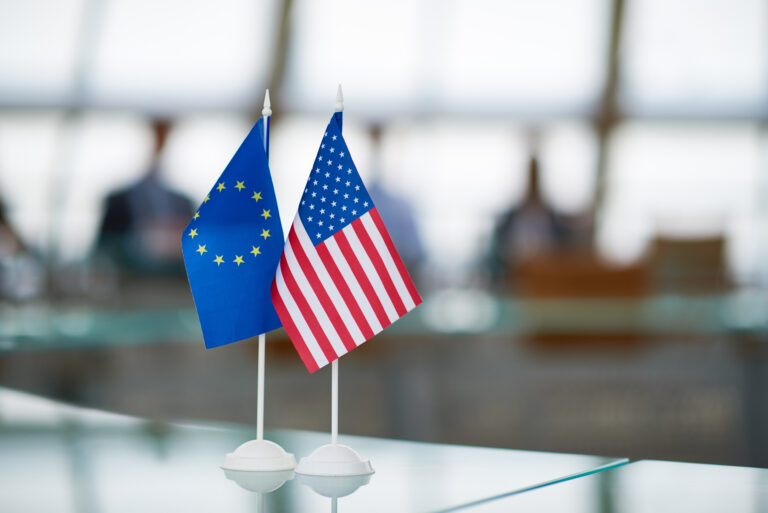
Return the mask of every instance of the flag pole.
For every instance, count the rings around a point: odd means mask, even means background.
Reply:
[[[331,415],[332,419],[331,428],[331,443],[336,446],[338,442],[338,358],[332,361],[332,391]],[[343,96],[341,84],[338,85],[335,107],[335,113],[342,113],[344,108],[343,103]]]
[[[285,451],[281,446],[274,442],[264,439],[264,400],[265,378],[265,344],[266,334],[258,334],[257,423],[257,438],[243,443],[233,452],[226,455],[224,463],[221,467],[225,472],[227,478],[236,482],[242,487],[248,490],[257,492],[272,491],[280,487],[286,480],[293,479],[293,470],[296,465],[294,455]],[[269,143],[269,121],[272,114],[268,89],[265,94],[264,104],[262,112],[263,141],[268,167]]]
[[[338,480],[337,485],[350,487],[348,491],[339,496],[347,495],[359,487],[369,482],[370,476],[374,471],[369,460],[363,459],[358,453],[348,446],[338,443],[338,358],[331,362],[332,377],[331,396],[331,442],[316,449],[310,454],[300,460],[296,468],[296,472],[304,482],[321,494],[330,497],[334,496],[326,491],[319,491],[318,487],[324,489],[323,483],[327,484],[326,478],[331,476]],[[341,85],[338,85],[334,115],[340,130],[342,125],[343,99]],[[321,480],[316,482],[312,479],[316,476],[323,476]],[[336,507],[335,499],[332,500],[332,508]]]
[[[260,334],[258,340],[258,374],[257,397],[257,440],[263,440],[264,410],[264,392],[265,370],[265,334]],[[265,152],[267,156],[267,163],[269,160],[269,121],[272,113],[269,92],[268,88],[265,93],[265,97],[262,111],[263,123],[263,140]]]

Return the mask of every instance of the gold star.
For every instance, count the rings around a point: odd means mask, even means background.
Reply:
[[[218,264],[216,265],[219,266],[223,263],[224,263],[223,256],[217,255],[213,262]]]
[[[258,247],[252,246],[252,250],[250,251],[254,256],[255,257],[261,254],[260,249],[260,247]]]
[[[209,201],[210,199],[209,195],[207,195],[204,200],[203,203],[205,203]]]
[[[240,191],[245,188],[244,183],[243,181],[237,181],[237,183],[235,187],[236,188]]]
[[[193,219],[197,220],[200,216],[199,212],[195,212],[194,217],[193,215]]]
[[[252,198],[253,199],[257,202],[261,199],[262,199],[261,193],[260,192],[256,192],[254,191]]]
[[[201,256],[205,253],[207,252],[206,247],[206,245],[198,245],[198,249],[196,251],[200,253]]]
[[[261,235],[265,240],[269,237],[270,237],[269,230],[263,229]]]
[[[263,209],[263,213],[261,215],[265,220],[271,217],[270,210]]]
[[[235,257],[234,264],[235,262],[238,266],[238,268],[240,264],[244,263],[243,258],[244,257],[240,256],[236,255]]]
[[[226,188],[224,182],[220,182],[217,186],[216,188],[221,192],[222,191]]]
[[[190,233],[188,234],[191,238],[195,238],[193,237],[198,236],[197,229],[191,229]]]

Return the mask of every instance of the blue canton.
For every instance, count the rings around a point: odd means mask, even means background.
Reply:
[[[374,205],[364,185],[350,154],[341,132],[338,116],[334,115],[327,127],[299,206],[298,213],[307,232],[316,246],[354,221],[371,209]]]

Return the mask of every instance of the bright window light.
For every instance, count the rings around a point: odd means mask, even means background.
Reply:
[[[763,107],[768,96],[768,4],[763,0],[644,0],[627,3],[623,59],[623,102],[631,111],[682,112],[700,112],[702,108],[717,112],[736,114],[755,114],[755,107]]]

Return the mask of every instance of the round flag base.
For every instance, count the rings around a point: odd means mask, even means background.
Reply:
[[[232,453],[227,454],[221,468],[225,470],[242,471],[271,471],[294,470],[296,463],[293,454],[288,453],[280,446],[273,442],[265,440],[252,440],[242,444]]]
[[[339,498],[344,497],[353,493],[359,488],[369,483],[372,474],[364,475],[338,476],[298,475],[298,481],[302,484],[310,487],[316,493],[325,497],[334,498]]]
[[[302,458],[296,468],[296,473],[311,476],[363,476],[373,474],[374,470],[369,460],[365,460],[355,451],[347,446],[339,444],[326,444],[313,451],[309,456]]]
[[[224,471],[227,479],[234,481],[242,488],[249,491],[259,493],[269,493],[278,489],[286,482],[294,478],[294,470],[264,471],[250,471],[232,470],[224,468]]]

